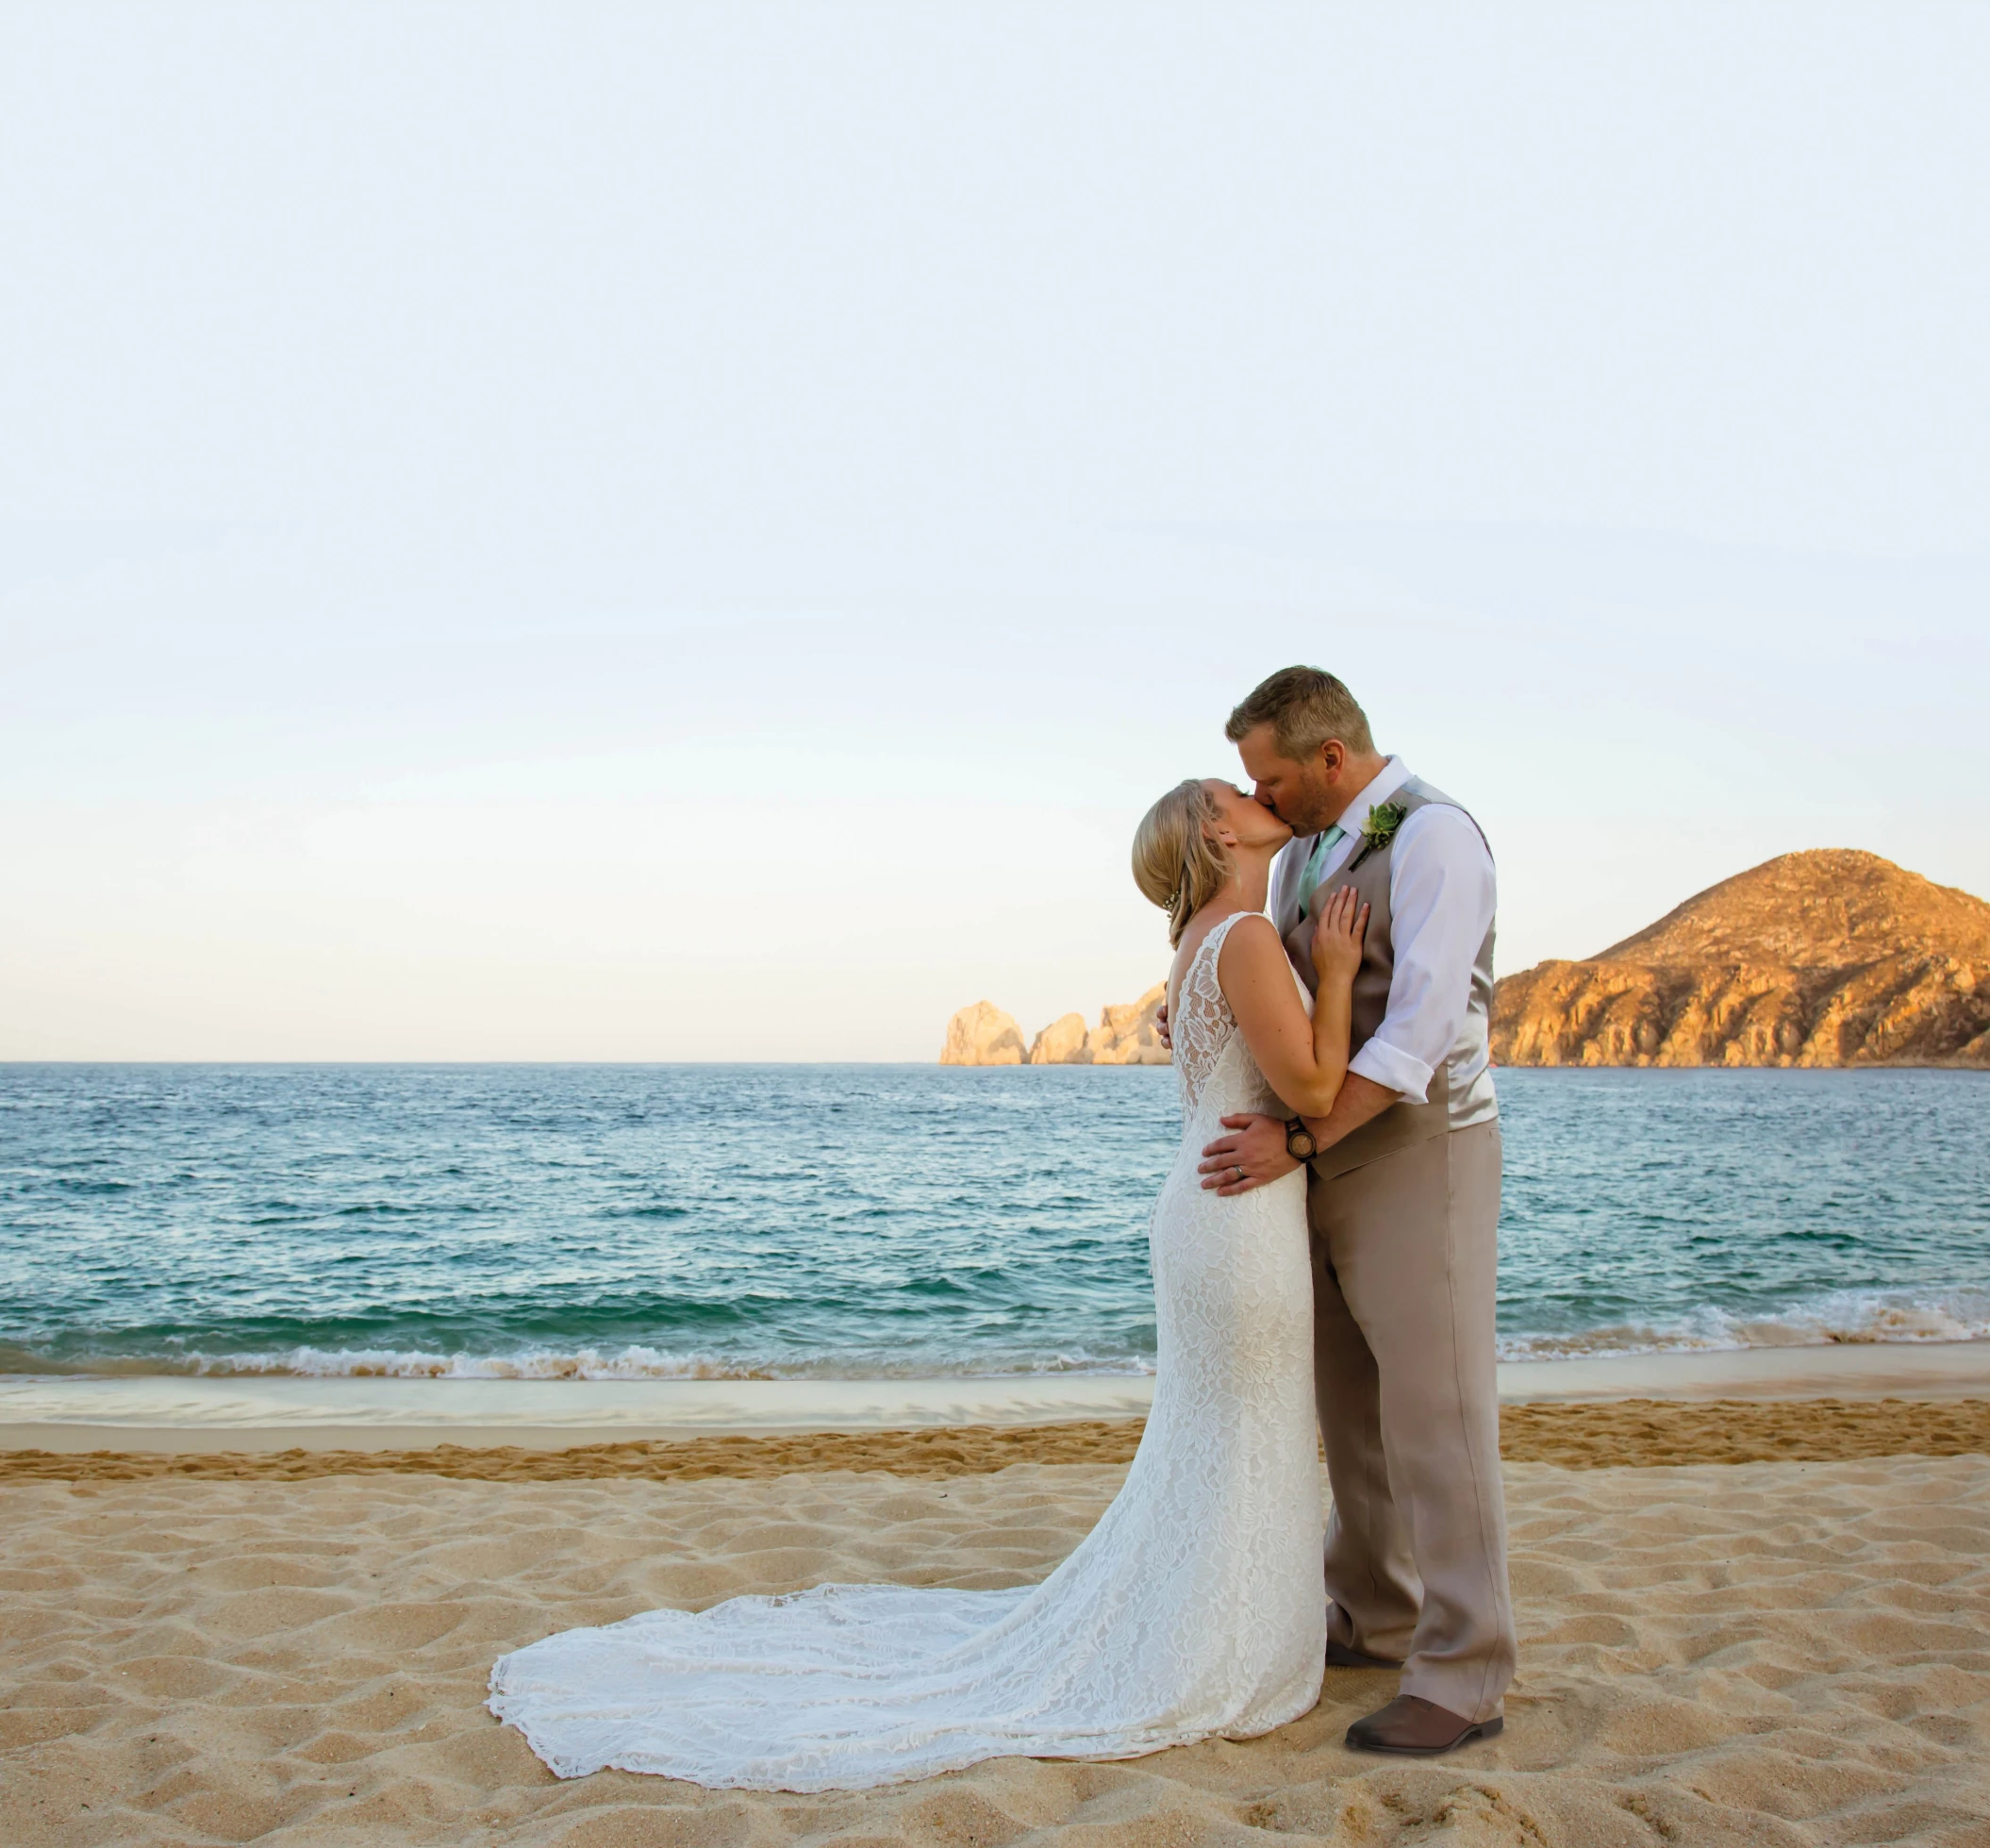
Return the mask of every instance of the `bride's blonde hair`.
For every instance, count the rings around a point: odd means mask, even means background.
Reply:
[[[1169,914],[1169,945],[1178,946],[1189,919],[1223,889],[1235,873],[1231,857],[1212,831],[1221,817],[1202,780],[1190,778],[1176,786],[1153,806],[1137,827],[1132,852],[1132,873],[1142,894]]]

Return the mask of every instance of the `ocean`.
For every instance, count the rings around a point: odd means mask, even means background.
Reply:
[[[895,1376],[1152,1371],[1154,1336],[1145,1228],[1179,1128],[1174,1075],[1168,1068],[942,1068],[929,1065],[284,1066],[0,1065],[0,1374],[230,1374],[556,1378]],[[1816,1342],[1980,1339],[1990,1329],[1990,1074],[1942,1071],[1509,1071],[1499,1074],[1507,1160],[1501,1269],[1501,1352],[1509,1359]]]

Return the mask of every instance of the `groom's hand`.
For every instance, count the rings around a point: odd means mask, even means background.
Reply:
[[[1301,1165],[1286,1149],[1285,1122],[1275,1117],[1253,1113],[1224,1116],[1220,1125],[1233,1133],[1205,1145],[1199,1167],[1203,1190],[1214,1190],[1228,1198],[1282,1177]]]

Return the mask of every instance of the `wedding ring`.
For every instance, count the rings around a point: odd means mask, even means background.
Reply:
[[[1241,1165],[1237,1165],[1235,1170],[1237,1184],[1241,1184],[1247,1179],[1246,1172]]]

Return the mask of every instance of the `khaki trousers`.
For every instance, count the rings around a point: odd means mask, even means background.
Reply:
[[[1431,1138],[1328,1180],[1309,1173],[1308,1210],[1315,1294],[1316,1394],[1334,1501],[1324,1547],[1330,1636],[1346,1645],[1405,1663],[1401,1688],[1476,1723],[1496,1716],[1517,1659],[1507,1573],[1495,1366],[1495,1296],[1501,1146],[1496,1120]]]

